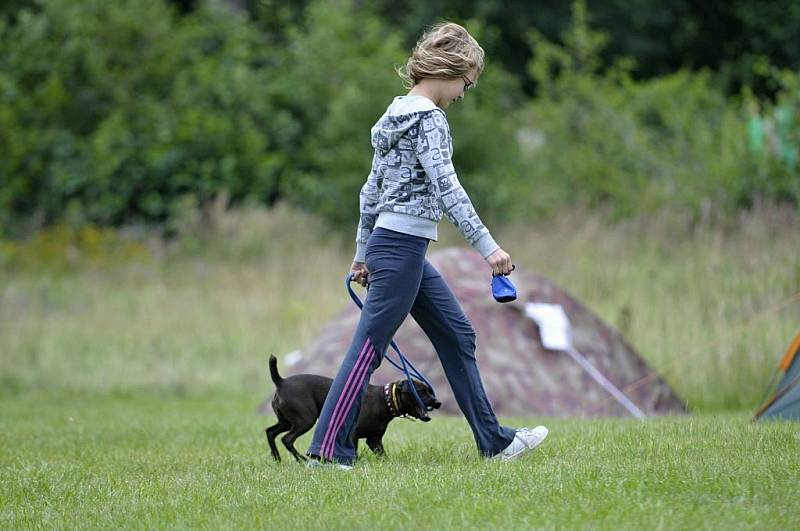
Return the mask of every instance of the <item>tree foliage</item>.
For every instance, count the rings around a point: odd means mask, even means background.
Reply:
[[[163,0],[19,1],[0,26],[0,231],[18,234],[54,221],[108,225],[168,222],[221,196],[234,203],[250,200],[267,204],[284,197],[339,224],[352,224],[357,216],[357,193],[371,165],[370,129],[394,96],[404,92],[393,68],[404,62],[418,30],[444,14],[466,24],[490,52],[478,89],[450,112],[456,168],[482,215],[490,221],[534,217],[580,200],[625,216],[672,204],[703,212],[711,206],[729,212],[763,198],[800,203],[797,152],[800,139],[800,85],[797,74],[779,64],[794,61],[793,52],[753,61],[752,74],[772,99],[759,98],[759,87],[731,97],[718,70],[669,69],[642,80],[645,42],[632,58],[618,52],[621,29],[613,33],[597,28],[615,2],[590,7],[576,1],[566,16],[555,5],[534,14],[520,3],[476,2],[468,16],[459,2],[411,2],[403,13],[380,1],[367,7],[347,0],[252,3],[249,13],[219,1],[174,4]],[[773,36],[749,48],[756,51],[790,38],[794,11],[788,9],[784,24],[766,29],[746,3],[735,3],[726,16],[741,17]],[[509,27],[522,32],[512,63],[524,60],[522,67],[504,68],[496,58],[508,44]],[[645,10],[655,20],[668,19],[663,9],[642,0],[629,5],[633,12]],[[524,91],[526,84],[537,87],[533,98]]]
[[[0,35],[0,128],[4,133],[0,142],[0,221],[11,226],[15,220],[33,217],[41,223],[72,215],[103,224],[167,219],[180,198],[188,194],[203,202],[225,189],[235,199],[251,195],[265,200],[276,195],[277,172],[283,158],[275,140],[287,114],[273,107],[265,90],[275,62],[260,33],[233,12],[210,6],[181,19],[161,0],[125,0],[120,2],[48,0],[38,12],[22,12],[16,24],[1,29]]]

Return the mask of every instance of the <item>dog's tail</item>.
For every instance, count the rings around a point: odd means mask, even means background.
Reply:
[[[271,378],[276,387],[280,386],[283,381],[283,379],[278,372],[277,361],[276,357],[274,355],[270,355],[269,362],[269,366]]]

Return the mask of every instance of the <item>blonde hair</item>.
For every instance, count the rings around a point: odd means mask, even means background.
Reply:
[[[475,68],[479,76],[484,67],[484,51],[479,44],[468,32],[464,27],[452,22],[443,22],[433,26],[421,36],[406,64],[396,69],[398,74],[403,80],[406,88],[411,88],[424,78],[449,78],[462,77]]]

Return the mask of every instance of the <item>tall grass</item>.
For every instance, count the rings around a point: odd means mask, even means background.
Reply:
[[[281,207],[272,211],[250,210],[227,213],[217,218],[213,235],[203,234],[195,223],[186,227],[180,239],[165,247],[157,242],[147,258],[124,265],[110,263],[71,273],[44,268],[35,272],[5,272],[0,283],[0,327],[0,370],[5,390],[64,388],[106,392],[125,392],[148,389],[180,393],[216,388],[243,388],[252,390],[262,386],[268,354],[285,352],[305,344],[340,305],[339,278],[349,265],[339,236],[329,235],[317,220]]]
[[[266,391],[266,358],[302,347],[347,303],[341,283],[352,256],[351,234],[335,235],[317,219],[285,207],[215,212],[204,225],[190,219],[170,244],[150,239],[146,253],[130,253],[123,265],[112,260],[81,262],[80,249],[64,245],[64,260],[74,265],[66,270],[27,259],[21,269],[8,259],[0,274],[0,393],[10,394],[50,388],[105,393],[134,393],[144,390],[162,393],[200,393],[208,391]],[[495,230],[497,238],[520,266],[540,271],[579,298],[609,323],[616,326],[694,410],[753,408],[760,399],[770,375],[800,322],[800,302],[778,309],[771,306],[800,292],[800,225],[793,211],[765,207],[727,225],[691,224],[671,213],[610,225],[601,216],[568,212],[547,223]],[[431,249],[464,242],[443,222],[442,240]],[[14,256],[36,256],[36,249],[17,245]]]
[[[550,224],[509,231],[507,237],[518,261],[547,275],[586,303],[605,320],[619,329],[658,373],[662,374],[693,409],[706,410],[752,408],[763,396],[765,386],[792,338],[800,329],[800,226],[794,210],[766,207],[743,215],[728,224],[695,223],[680,214],[663,212],[651,218],[630,221],[610,227],[594,217],[567,214]]]

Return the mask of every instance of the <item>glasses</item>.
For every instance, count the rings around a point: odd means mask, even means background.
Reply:
[[[464,92],[468,91],[469,90],[474,86],[474,82],[471,80],[465,75],[464,77],[463,75],[464,87]]]

